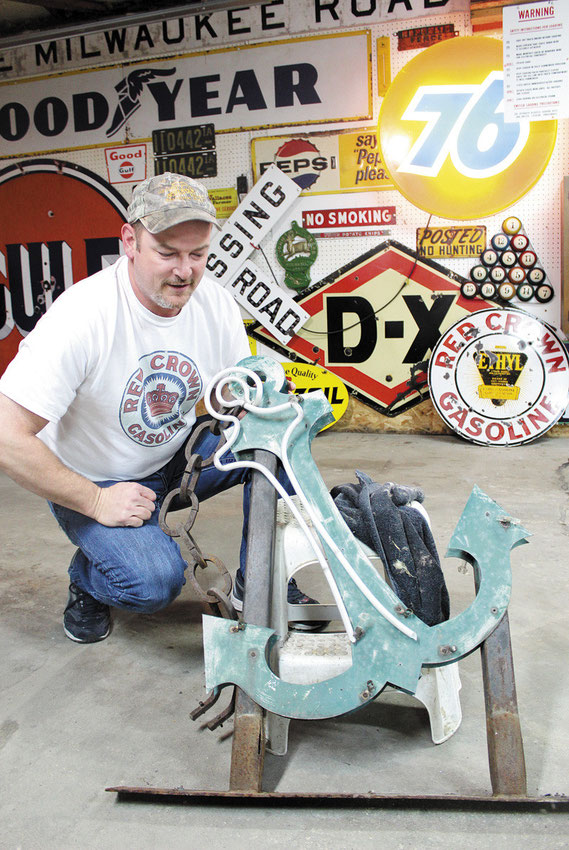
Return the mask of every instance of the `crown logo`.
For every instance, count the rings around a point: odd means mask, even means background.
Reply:
[[[153,417],[157,417],[171,412],[175,403],[179,397],[179,393],[167,391],[164,383],[158,383],[155,389],[146,393],[146,399],[150,412]]]

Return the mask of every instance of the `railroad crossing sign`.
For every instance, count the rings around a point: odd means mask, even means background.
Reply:
[[[318,365],[337,375],[348,387],[352,394],[387,416],[396,416],[428,397],[426,370],[429,356],[441,334],[457,321],[475,311],[496,306],[480,297],[469,299],[462,297],[460,289],[465,279],[435,262],[418,256],[416,252],[392,240],[388,240],[310,287],[294,299],[311,316],[286,345],[281,344],[265,329],[257,323],[248,330],[249,334],[288,358]]]

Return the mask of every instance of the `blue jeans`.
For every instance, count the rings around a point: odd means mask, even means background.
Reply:
[[[184,445],[166,465],[150,476],[138,482],[156,492],[156,506],[151,518],[138,528],[104,526],[94,520],[70,509],[49,502],[50,507],[59,524],[68,537],[78,548],[69,567],[70,580],[97,600],[110,606],[143,613],[152,613],[165,607],[178,596],[185,582],[184,572],[187,566],[177,543],[160,529],[158,522],[160,508],[168,492],[179,485],[186,466],[185,449]],[[222,472],[211,466],[202,470],[195,492],[199,502],[239,484],[244,484],[242,537],[240,549],[240,572],[245,565],[250,493],[250,472],[246,468]],[[206,459],[213,451],[219,439],[208,430],[204,430],[193,451]],[[279,477],[287,492],[293,492],[290,483],[282,470]],[[229,451],[221,461],[225,464],[234,459]],[[111,486],[116,481],[102,481],[97,484],[103,487]]]

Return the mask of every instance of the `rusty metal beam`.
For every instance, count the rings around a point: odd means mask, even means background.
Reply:
[[[567,813],[569,809],[569,797],[562,795],[539,796],[533,797],[507,796],[419,795],[415,796],[362,793],[317,793],[228,791],[172,789],[118,786],[104,789],[117,794],[120,802],[158,802],[170,804],[195,804],[208,805],[225,804],[273,807],[329,807],[332,801],[335,808],[379,808],[504,811],[524,811],[547,814],[552,813]]]
[[[272,585],[272,572],[277,495],[275,490],[262,473],[253,470],[252,479],[245,584],[245,597],[243,615],[245,622],[264,627],[269,626]],[[229,787],[231,791],[250,792],[261,792],[265,750],[264,710],[238,688],[237,692]],[[254,450],[253,461],[263,464],[275,477],[277,473],[277,459],[275,455],[263,450]]]
[[[237,689],[236,704],[229,785],[230,791],[249,792],[260,792],[262,788],[265,748],[264,721],[263,710],[241,690]]]
[[[508,614],[506,613],[497,627],[481,646],[481,656],[485,703],[489,765],[493,794],[498,795],[527,796],[526,770],[522,735],[518,710]]]

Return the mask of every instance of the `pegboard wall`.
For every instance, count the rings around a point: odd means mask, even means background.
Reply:
[[[359,18],[347,27],[335,26],[317,32],[317,37],[357,30],[369,33],[371,50],[371,88],[373,111],[371,119],[302,124],[271,126],[266,124],[256,129],[216,129],[217,176],[203,179],[208,189],[235,188],[238,176],[246,175],[249,188],[253,186],[252,140],[278,135],[309,138],[319,133],[355,132],[359,129],[376,129],[382,98],[378,92],[377,39],[389,39],[390,75],[391,81],[422,49],[398,50],[398,32],[408,27],[418,28],[452,23],[458,36],[472,36],[470,13],[453,12],[378,23],[362,26]],[[561,206],[562,184],[569,158],[569,121],[559,120],[553,154],[543,174],[527,194],[506,209],[472,223],[485,225],[488,245],[492,236],[501,231],[504,219],[509,216],[518,216],[554,291],[554,298],[547,303],[538,303],[535,299],[522,303],[515,296],[508,306],[518,306],[557,327],[561,328]],[[367,189],[364,193],[352,193],[351,197],[365,198],[366,206],[395,206],[397,223],[386,225],[384,235],[318,238],[318,255],[310,271],[311,281],[315,283],[389,238],[415,250],[418,228],[454,226],[457,221],[432,215],[415,206],[395,189],[380,190]],[[27,157],[41,155],[76,163],[108,180],[104,148],[111,144],[102,137],[95,145],[74,149],[73,145],[18,155],[0,150],[0,168],[17,160],[24,166]],[[262,268],[269,267],[281,282],[285,273],[278,263],[275,249],[278,238],[298,216],[304,200],[302,196],[261,244],[264,253],[256,251],[253,259]],[[24,87],[34,74],[13,72],[0,82],[0,105],[13,95],[18,82]],[[467,279],[477,260],[473,258],[446,257],[436,261]],[[142,142],[147,146],[148,175],[153,173],[151,126],[146,137],[130,138],[128,122],[123,136],[114,138],[112,144]],[[345,193],[321,196],[323,207],[348,203]],[[280,40],[288,39],[290,56],[294,57],[295,45],[287,29],[282,35],[271,32],[271,43],[278,44]],[[159,59],[179,59],[182,54],[164,49],[153,53],[148,62]],[[142,59],[139,53],[122,56],[125,72]],[[134,184],[114,185],[129,202]],[[305,0],[288,0],[289,15],[295,15],[295,6],[302,7]],[[108,67],[101,59],[97,64],[83,63],[82,69]],[[242,45],[261,44],[270,39],[256,38]],[[54,78],[62,76],[58,68]]]

